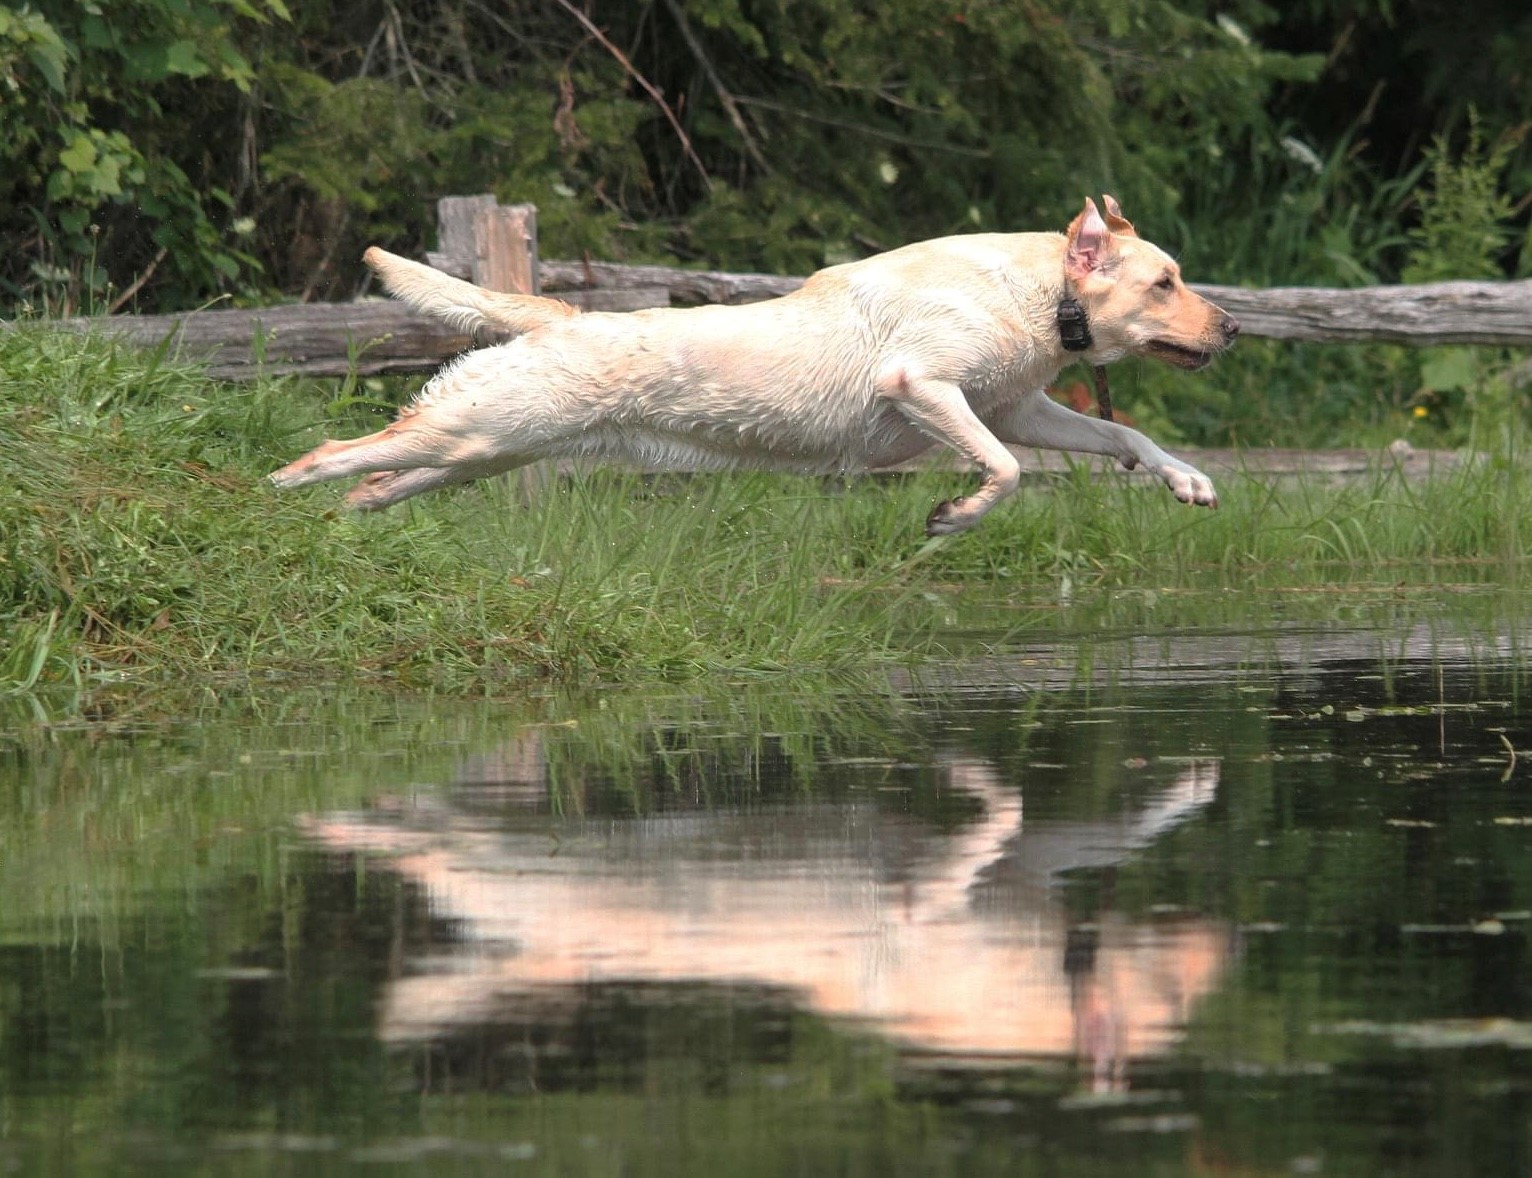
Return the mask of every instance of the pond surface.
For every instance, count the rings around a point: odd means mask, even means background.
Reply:
[[[1532,739],[1517,631],[1285,629],[1021,648],[876,688],[815,683],[471,701],[313,690],[14,704],[0,722],[0,1164],[21,1172],[507,1172],[593,1174],[1527,1173],[1532,1170]]]

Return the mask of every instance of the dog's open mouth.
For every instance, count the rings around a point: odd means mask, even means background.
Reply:
[[[1148,354],[1181,368],[1191,370],[1201,369],[1211,363],[1214,357],[1214,352],[1207,349],[1190,347],[1164,340],[1150,340],[1146,349]]]

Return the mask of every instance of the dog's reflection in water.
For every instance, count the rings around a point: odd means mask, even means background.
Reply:
[[[1011,1060],[1041,1056],[1079,1058],[1098,1090],[1123,1085],[1127,1060],[1164,1051],[1220,973],[1230,935],[1221,924],[1189,915],[1135,921],[1106,909],[1088,924],[1069,924],[1060,901],[1062,876],[1077,869],[1107,873],[1210,802],[1220,774],[1217,761],[1192,762],[1143,806],[1109,819],[1025,822],[1022,795],[983,760],[956,756],[942,766],[948,785],[982,803],[982,815],[953,834],[936,833],[865,803],[811,804],[769,812],[708,811],[560,824],[557,845],[544,819],[533,830],[503,815],[491,825],[453,804],[394,803],[367,813],[325,816],[309,823],[311,835],[330,848],[388,854],[389,866],[422,887],[434,914],[454,923],[460,940],[449,961],[403,971],[388,984],[380,1016],[388,1041],[426,1040],[567,1005],[549,1001],[556,991],[603,983],[712,983],[784,990],[814,1013],[871,1027],[918,1057]],[[534,744],[502,759],[506,791],[541,792]]]

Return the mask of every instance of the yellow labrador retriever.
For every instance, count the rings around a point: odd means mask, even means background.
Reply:
[[[1216,507],[1212,481],[1131,428],[1078,413],[1051,400],[1043,389],[1074,358],[1100,365],[1131,355],[1150,355],[1188,369],[1202,368],[1238,334],[1238,321],[1185,287],[1175,261],[1138,235],[1110,196],[1103,217],[1090,199],[1065,233],[973,234],[932,240],[820,271],[787,296],[753,304],[584,314],[554,299],[497,294],[372,247],[365,258],[392,294],[463,329],[493,326],[518,337],[465,355],[438,374],[389,427],[363,438],[325,442],[270,477],[281,488],[365,474],[347,500],[361,510],[379,509],[424,491],[487,476],[548,457],[591,457],[693,469],[765,467],[811,472],[857,471],[903,462],[939,441],[975,463],[983,474],[976,493],[937,505],[925,525],[932,535],[966,530],[1019,485],[1019,464],[1003,443],[1111,456],[1160,475],[1180,501]]]

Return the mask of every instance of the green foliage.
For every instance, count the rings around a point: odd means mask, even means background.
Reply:
[[[185,138],[210,112],[221,112],[233,96],[248,95],[256,75],[239,45],[235,26],[288,18],[281,0],[258,4],[240,0],[132,0],[107,10],[92,0],[59,0],[0,12],[0,87],[5,91],[6,115],[0,134],[0,232],[10,245],[0,266],[0,286],[13,300],[27,296],[60,313],[105,307],[108,274],[123,285],[130,274],[159,258],[166,299],[199,301],[255,274],[255,260],[227,242],[224,226],[234,202],[219,168],[208,166],[207,145]]]
[[[1410,231],[1411,255],[1402,277],[1408,282],[1501,277],[1504,273],[1502,258],[1513,239],[1508,224],[1514,212],[1513,202],[1502,186],[1504,171],[1524,132],[1504,135],[1492,145],[1485,144],[1477,116],[1471,119],[1467,142],[1455,158],[1446,136],[1438,136],[1425,154],[1433,183],[1419,194],[1421,223]]]
[[[1417,151],[1383,160],[1373,141],[1395,110],[1374,99],[1348,107],[1347,125],[1333,130],[1303,102],[1346,79],[1322,72],[1327,57],[1355,69],[1345,30],[1382,23],[1410,43],[1462,48],[1430,13],[1321,2],[1287,15],[1250,0],[1210,10],[1192,0],[1049,0],[1023,6],[926,0],[871,7],[863,0],[667,0],[583,7],[599,37],[558,0],[285,6],[278,0],[133,0],[106,11],[93,0],[35,0],[0,14],[0,81],[8,111],[0,133],[0,298],[62,312],[115,306],[131,286],[134,307],[186,308],[221,295],[343,297],[357,289],[361,248],[373,241],[416,254],[431,243],[437,197],[482,191],[537,205],[547,255],[692,261],[730,268],[801,272],[936,233],[1063,226],[1085,192],[1117,191],[1144,228],[1177,250],[1195,275],[1245,282],[1367,282],[1397,278],[1413,242],[1450,268],[1453,249],[1436,234],[1475,193],[1442,193],[1440,216],[1412,198],[1424,164]],[[1525,116],[1512,88],[1473,87],[1490,137]],[[1492,152],[1505,177],[1494,212],[1528,183],[1527,152],[1506,136]],[[1509,68],[1518,22],[1501,21],[1487,69]],[[1444,135],[1463,107],[1443,96],[1434,129]]]
[[[1061,226],[1087,190],[1131,191],[1137,216],[1162,220],[1199,186],[1209,160],[1269,133],[1273,88],[1315,77],[1319,58],[1261,48],[1253,33],[1269,14],[1248,3],[1213,21],[1194,4],[1148,0],[1049,1],[1025,7],[924,0],[874,10],[858,0],[696,0],[593,7],[604,43],[554,0],[519,0],[493,9],[473,3],[286,7],[228,0],[137,0],[105,17],[92,0],[52,0],[0,23],[0,75],[24,98],[0,148],[10,213],[0,228],[14,244],[0,270],[8,294],[62,310],[105,303],[153,265],[143,304],[187,307],[219,294],[278,289],[307,296],[348,293],[362,246],[374,240],[414,251],[429,243],[436,197],[484,190],[537,204],[547,254],[686,259],[750,269],[805,271],[910,239],[957,230]]]
[[[361,285],[360,252],[370,242],[415,255],[433,244],[436,199],[480,191],[537,205],[545,256],[693,262],[731,269],[799,273],[937,233],[1064,226],[1085,192],[1116,191],[1146,234],[1174,249],[1193,278],[1249,284],[1340,284],[1511,274],[1526,230],[1532,154],[1518,128],[1532,115],[1526,88],[1506,83],[1532,19],[1506,0],[1488,43],[1433,10],[1321,0],[1284,13],[1251,0],[1211,8],[1191,0],[1044,0],[1024,6],[923,0],[874,7],[863,0],[653,0],[585,5],[599,38],[557,0],[317,3],[290,10],[277,0],[131,0],[107,10],[93,0],[34,0],[0,14],[0,305],[50,312],[189,308],[217,298],[348,297]],[[1123,408],[1168,440],[1328,443],[1343,435],[1382,442],[1406,433],[1460,443],[1482,407],[1501,360],[1445,353],[1418,361],[1396,349],[1271,347],[1248,341],[1202,382],[1147,368],[1124,374]],[[1392,69],[1427,78],[1429,95],[1404,94]],[[1320,95],[1351,92],[1367,78],[1358,99],[1321,109]]]
[[[1410,231],[1411,249],[1403,278],[1412,282],[1502,277],[1513,235],[1508,225],[1515,205],[1503,186],[1506,168],[1524,130],[1502,135],[1496,142],[1486,145],[1477,114],[1471,110],[1466,141],[1456,154],[1445,136],[1438,136],[1425,154],[1432,184],[1418,194],[1421,222]],[[1511,403],[1510,364],[1503,353],[1487,348],[1449,347],[1432,349],[1419,359],[1419,388],[1415,400],[1421,414],[1438,424],[1443,437],[1499,448],[1516,444],[1523,412]]]

